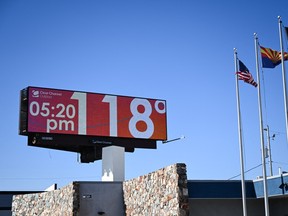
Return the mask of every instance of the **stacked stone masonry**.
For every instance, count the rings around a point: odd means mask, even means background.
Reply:
[[[182,163],[178,163],[137,178],[123,182],[123,197],[125,206],[123,206],[127,216],[189,216],[189,207],[186,169],[186,165]],[[79,182],[74,182],[58,190],[48,192],[20,195],[13,196],[12,211],[12,216],[18,216],[34,215],[41,216],[83,216],[79,213],[81,208],[80,201]]]
[[[188,216],[189,212],[188,193],[187,184],[186,165],[181,163],[173,165],[167,167],[140,177],[127,181],[123,182],[124,201],[126,208],[126,215],[129,216],[159,216]]]
[[[71,183],[60,190],[56,190],[47,192],[30,194],[19,195],[13,196],[12,211],[12,216],[25,216],[29,215],[42,216],[76,216],[78,211],[78,188],[76,183]]]

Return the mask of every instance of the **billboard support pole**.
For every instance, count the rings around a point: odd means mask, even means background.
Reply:
[[[125,153],[125,149],[124,147],[116,146],[109,146],[102,149],[102,181],[124,181],[125,179]]]

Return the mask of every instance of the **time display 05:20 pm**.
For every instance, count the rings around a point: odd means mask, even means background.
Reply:
[[[28,132],[67,134],[87,135],[112,137],[137,138],[160,140],[167,140],[166,112],[166,100],[161,100],[121,96],[82,92],[63,90],[50,89],[34,87],[28,87]]]

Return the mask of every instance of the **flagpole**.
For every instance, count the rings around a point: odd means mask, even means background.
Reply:
[[[238,123],[238,137],[239,141],[240,159],[241,177],[242,195],[243,214],[243,216],[247,216],[246,198],[245,179],[244,165],[243,158],[243,154],[242,135],[242,130],[241,117],[240,106],[239,87],[239,83],[238,76],[237,74],[235,75],[236,79],[236,91],[237,105]],[[235,68],[235,72],[238,72],[238,63],[237,50],[238,49],[234,48],[234,54]]]
[[[280,47],[282,67],[282,80],[283,84],[284,102],[285,113],[286,125],[286,137],[288,142],[288,117],[287,106],[288,108],[287,99],[287,95],[286,78],[285,68],[284,59],[284,50],[283,45],[282,28],[282,23],[281,18],[282,17],[278,16],[279,30],[280,43]]]
[[[254,33],[255,45],[256,65],[257,76],[258,90],[258,106],[259,112],[260,132],[260,140],[261,144],[262,162],[263,180],[264,194],[265,214],[265,216],[269,216],[269,205],[267,191],[267,181],[266,166],[265,155],[264,140],[263,129],[262,110],[261,93],[260,88],[261,84],[260,83],[260,74],[259,70],[258,53],[258,38],[256,33]]]

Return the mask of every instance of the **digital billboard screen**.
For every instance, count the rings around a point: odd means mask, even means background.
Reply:
[[[26,115],[25,124],[25,132],[20,130],[20,134],[25,135],[30,133],[63,134],[105,137],[110,137],[158,140],[167,140],[167,134],[166,100],[164,100],[115,95],[84,92],[34,87],[28,87],[25,94],[27,95],[26,107],[21,107],[21,111],[25,109]]]

